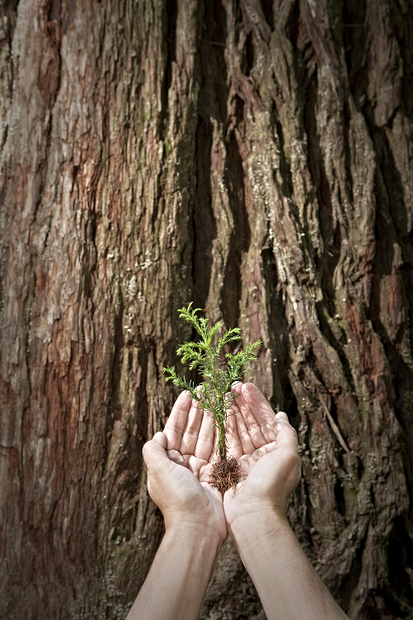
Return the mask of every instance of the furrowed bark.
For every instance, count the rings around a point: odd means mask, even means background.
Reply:
[[[412,210],[413,25],[411,1],[374,0],[308,0],[136,1],[4,0],[0,4],[0,171],[1,221],[0,236],[0,615],[9,618],[123,618],[143,581],[162,537],[162,518],[148,498],[141,449],[144,442],[162,428],[174,399],[161,368],[175,362],[176,344],[192,336],[175,311],[193,299],[213,322],[222,319],[227,328],[239,326],[247,343],[263,339],[259,359],[246,378],[255,381],[276,409],[286,410],[298,431],[303,462],[303,480],[290,506],[289,519],[310,558],[342,607],[355,619],[408,617],[413,614],[413,519],[410,500],[413,483],[413,365],[411,339],[413,291]],[[264,618],[257,595],[234,549],[228,542],[222,552],[201,615],[205,618]]]

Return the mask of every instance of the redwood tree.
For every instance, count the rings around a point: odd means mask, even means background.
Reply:
[[[1,147],[0,308],[0,616],[8,619],[123,619],[144,579],[162,536],[162,517],[147,496],[141,447],[164,423],[175,397],[162,376],[162,366],[176,362],[176,344],[191,336],[180,323],[176,310],[193,299],[212,321],[223,319],[227,327],[240,326],[246,342],[264,340],[251,376],[275,408],[285,409],[298,430],[303,464],[303,480],[290,506],[289,519],[307,554],[342,607],[355,619],[413,618],[413,518],[410,500],[413,487],[413,363],[411,345],[413,244],[413,0],[0,0],[0,143]],[[230,541],[223,548],[201,615],[206,619],[264,619],[257,595]]]

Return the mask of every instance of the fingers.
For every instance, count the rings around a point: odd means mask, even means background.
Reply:
[[[163,432],[159,432],[154,435],[154,437],[144,445],[142,452],[146,465],[148,469],[152,469],[161,462],[166,459],[169,460],[166,453],[167,442],[167,438]]]
[[[277,445],[286,444],[297,445],[297,438],[294,430],[289,424],[287,415],[282,411],[275,415],[268,402],[257,387],[250,383],[243,384],[239,382],[231,386],[231,391],[238,395],[231,405],[234,415],[229,415],[227,422],[227,444],[229,451],[235,458],[239,458],[244,454],[252,454],[255,450],[275,441]],[[164,447],[172,460],[179,463],[178,454],[184,457],[185,463],[191,455],[209,462],[213,456],[216,439],[216,429],[211,423],[211,416],[200,408],[199,403],[193,401],[189,392],[182,392],[174,405],[164,430],[163,436],[167,441]]]
[[[274,412],[267,400],[257,387],[251,383],[247,383],[244,387],[243,392],[243,396],[246,404],[246,408],[249,413],[254,416],[266,441],[270,442],[275,440],[274,423]]]
[[[297,444],[297,438],[294,428],[289,424],[287,413],[279,412],[275,415],[270,405],[257,387],[250,383],[245,384],[237,383],[231,387],[231,391],[237,393],[237,397],[232,405],[235,415],[228,418],[228,447],[235,458],[239,458],[243,454],[252,454],[255,450],[277,441],[277,445],[290,444],[296,448]]]
[[[276,417],[275,424],[275,430],[277,435],[276,440],[277,447],[286,446],[284,447],[289,447],[295,450],[298,450],[298,439],[297,434],[295,430],[291,425],[288,420],[287,415],[283,412],[279,412]]]
[[[164,431],[168,441],[168,449],[173,450],[179,450],[184,432],[187,425],[189,413],[192,405],[192,399],[189,391],[185,391],[180,394],[175,402],[170,415],[166,423]]]
[[[260,391],[254,384],[250,383],[242,384],[240,383],[232,387],[232,391],[237,393],[236,401],[242,416],[244,419],[252,442],[255,448],[258,448],[266,443],[274,441],[276,436],[274,429],[274,413],[268,402]]]
[[[242,393],[243,385],[240,381],[231,385],[231,392],[237,396],[232,402],[231,407],[233,414],[228,417],[227,424],[227,445],[230,452],[234,458],[239,458],[244,454],[251,453],[254,449],[254,442],[250,434],[256,435],[258,431],[261,435],[259,427],[254,417],[250,416],[248,420],[244,419],[245,408]]]
[[[234,414],[229,416],[227,420],[227,435],[226,435],[228,451],[235,459],[239,459],[243,454],[243,450],[240,438],[238,432],[238,427],[236,418],[239,414],[239,410],[237,410],[236,405],[233,405]]]
[[[257,430],[257,427],[252,427],[247,425],[242,414],[242,410],[236,417],[236,421],[238,433],[239,438],[241,443],[243,454],[251,454],[255,449],[254,443],[250,434],[251,433],[256,435],[255,431]]]
[[[231,386],[231,391],[237,396],[231,404],[231,409],[233,414],[228,416],[227,423],[227,444],[230,454],[237,459],[246,454],[250,454],[255,450],[254,441],[262,440],[260,445],[265,442],[259,427],[255,419],[252,415],[247,415],[245,420],[243,414],[247,414],[242,394],[243,385],[240,381]]]
[[[182,437],[180,448],[181,454],[194,454],[196,447],[203,414],[199,407],[198,403],[196,401],[192,401],[192,403],[187,420],[187,424]]]
[[[215,428],[211,423],[211,416],[206,412],[198,408],[199,416],[201,421],[196,444],[193,454],[198,458],[208,461],[212,456],[215,443]]]
[[[235,401],[231,405],[231,413],[227,419],[227,432],[226,437],[228,450],[233,457],[237,459],[241,457],[242,455],[251,453],[255,449],[249,433],[250,429],[248,428],[238,405],[238,396]]]
[[[168,454],[175,456],[178,452],[186,458],[194,455],[199,458],[209,460],[213,453],[215,442],[215,429],[211,425],[211,416],[201,408],[198,402],[192,399],[190,393],[186,391],[180,394],[174,405],[169,418],[165,426],[164,433],[167,438],[167,446]],[[178,462],[176,455],[173,459]]]

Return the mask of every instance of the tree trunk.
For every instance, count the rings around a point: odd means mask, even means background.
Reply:
[[[303,480],[288,513],[299,540],[337,600],[354,619],[413,617],[413,515],[408,501],[413,488],[413,365],[410,330],[413,298],[412,216],[413,14],[411,0],[226,0],[211,2],[200,0],[0,0],[1,300],[0,455],[0,616],[11,619],[124,618],[146,575],[162,535],[162,517],[147,496],[141,447],[163,425],[175,397],[161,374],[163,366],[176,362],[175,345],[190,336],[175,310],[192,300],[214,321],[222,317],[227,327],[240,326],[246,342],[263,339],[260,356],[250,376],[276,408],[285,409],[298,430],[303,462]],[[206,619],[264,618],[257,595],[230,541],[223,548],[201,615]]]

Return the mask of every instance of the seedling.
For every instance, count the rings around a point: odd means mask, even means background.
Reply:
[[[215,486],[223,493],[229,488],[237,483],[239,478],[239,466],[235,459],[227,454],[226,433],[228,415],[234,415],[234,411],[230,406],[238,394],[231,392],[231,384],[235,381],[240,380],[244,374],[246,363],[258,360],[253,351],[256,347],[263,343],[259,340],[234,354],[228,352],[224,354],[224,347],[232,342],[241,340],[240,328],[233,328],[221,335],[223,324],[222,320],[209,328],[207,319],[198,316],[200,308],[192,309],[192,301],[187,308],[178,309],[179,317],[184,319],[194,327],[200,338],[198,342],[186,342],[179,346],[177,353],[181,358],[183,364],[189,363],[189,370],[197,369],[203,378],[203,382],[198,386],[177,374],[175,367],[163,368],[164,372],[169,374],[166,379],[178,387],[189,391],[193,399],[200,403],[200,407],[211,415],[211,427],[215,426],[217,430],[217,458],[214,463],[211,476]]]

